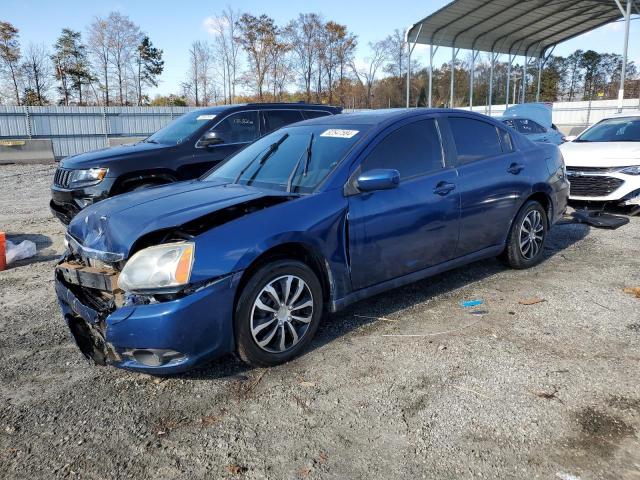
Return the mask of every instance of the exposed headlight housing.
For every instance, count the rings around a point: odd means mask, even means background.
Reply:
[[[638,166],[632,166],[626,167],[620,170],[620,174],[621,173],[632,175],[640,175],[640,165]]]
[[[160,245],[146,248],[136,253],[125,265],[118,279],[118,284],[121,289],[128,292],[163,291],[189,284],[194,259],[195,247],[194,242],[180,242]]]
[[[108,168],[90,168],[92,169],[73,170],[68,181],[70,187],[83,187],[95,185],[102,181],[108,172]]]

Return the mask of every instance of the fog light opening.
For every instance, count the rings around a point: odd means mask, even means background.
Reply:
[[[150,367],[158,367],[166,364],[174,360],[180,360],[184,358],[184,355],[176,351],[168,349],[135,349],[125,353],[128,356],[137,362]]]

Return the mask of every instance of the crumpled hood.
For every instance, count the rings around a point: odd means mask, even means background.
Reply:
[[[123,159],[131,161],[132,156],[139,155],[145,155],[151,152],[163,149],[170,148],[170,146],[158,144],[142,142],[132,144],[128,144],[91,151],[65,158],[60,162],[60,166],[64,168],[74,169],[100,167],[108,167],[111,162]]]
[[[567,166],[604,167],[621,167],[635,165],[640,165],[640,143],[636,142],[568,142],[563,144],[559,147]]]
[[[90,249],[122,255],[126,259],[134,243],[145,234],[160,230],[179,226],[203,216],[228,207],[267,196],[279,195],[279,192],[266,192],[250,186],[196,180],[151,188],[114,197],[100,202],[83,210],[73,219],[68,228],[68,233],[83,246]]]

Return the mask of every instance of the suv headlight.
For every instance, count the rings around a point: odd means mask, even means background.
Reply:
[[[146,248],[136,253],[125,265],[118,279],[118,284],[121,289],[130,292],[163,289],[182,286],[189,283],[194,258],[195,248],[194,242],[181,242],[179,243],[170,243]]]
[[[640,166],[630,166],[624,168],[620,170],[620,173],[623,173],[631,175],[640,175]]]
[[[103,180],[107,173],[108,172],[108,168],[90,168],[92,169],[77,170],[73,170],[70,176],[68,181],[70,187],[79,187],[90,186],[98,183]]]

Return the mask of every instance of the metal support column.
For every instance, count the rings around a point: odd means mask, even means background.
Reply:
[[[510,84],[511,74],[511,69],[513,61],[515,57],[516,56],[512,56],[509,52],[508,60],[507,75],[506,83],[506,87],[505,104],[507,109],[509,106]]]
[[[526,103],[526,94],[527,76],[528,58],[525,54],[523,68],[522,89],[522,93],[521,97],[522,99],[521,103]]]
[[[473,100],[474,84],[474,80],[475,62],[479,53],[479,52],[472,50],[471,53],[470,79],[470,86],[469,90],[470,94],[470,102],[469,104],[471,112],[473,109]]]
[[[541,57],[538,57],[538,70],[537,83],[536,98],[536,102],[539,102],[540,97],[541,83],[541,78],[542,68],[543,66]]]
[[[432,108],[433,104],[432,103],[432,96],[433,74],[433,59],[438,49],[438,45],[434,50],[433,45],[430,45],[429,58],[429,69],[428,74],[429,72],[428,87],[428,108]]]
[[[450,74],[451,78],[450,91],[450,103],[449,108],[454,108],[454,98],[455,76],[455,62],[459,49],[456,49],[454,45],[452,48],[451,70]]]
[[[620,86],[618,96],[618,112],[622,112],[623,108],[624,92],[624,86],[626,75],[626,70],[628,54],[628,47],[630,23],[632,0],[627,0],[626,12],[619,0],[615,0],[615,1],[623,16],[625,21],[625,30],[623,54],[622,68],[621,69]]]
[[[411,70],[411,56],[414,49],[417,44],[418,39],[422,29],[422,24],[421,24],[414,39],[413,47],[410,43],[408,37],[409,29],[404,37],[406,37],[407,48],[408,52],[407,67],[406,96],[406,107],[409,108],[410,100],[410,92]]]
[[[493,90],[493,79],[494,73],[495,63],[498,57],[498,54],[494,54],[492,50],[491,55],[490,74],[489,81],[488,104],[488,115],[490,116],[492,112]]]

